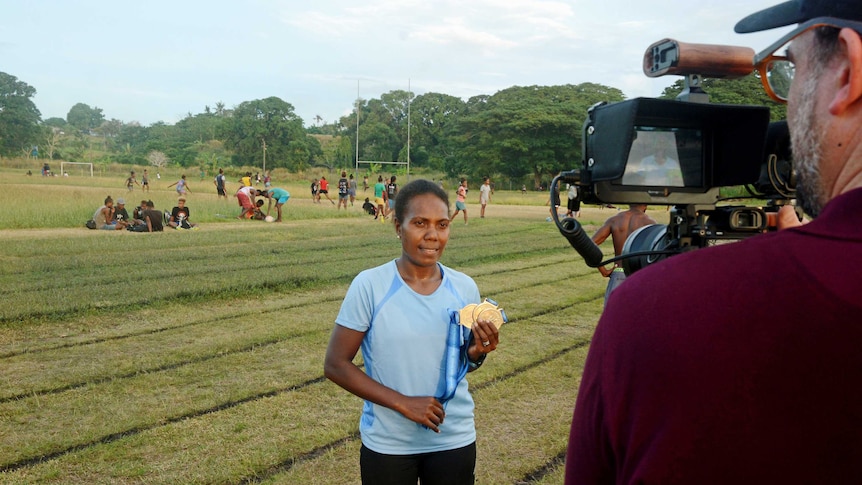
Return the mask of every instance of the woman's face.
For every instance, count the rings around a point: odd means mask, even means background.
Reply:
[[[449,233],[449,213],[447,205],[439,198],[431,193],[414,196],[409,202],[404,213],[404,221],[396,220],[395,224],[396,232],[402,241],[402,259],[414,265],[424,267],[436,265],[448,241]]]

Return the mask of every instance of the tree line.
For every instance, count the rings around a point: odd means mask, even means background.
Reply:
[[[455,177],[501,176],[511,180],[531,180],[537,185],[559,171],[575,167],[581,156],[581,128],[588,108],[596,103],[621,101],[626,98],[620,89],[592,83],[550,86],[514,86],[490,95],[479,95],[466,100],[439,92],[417,95],[400,89],[382,94],[379,99],[358,100],[352,113],[334,122],[307,125],[291,104],[277,97],[246,101],[228,109],[221,101],[197,114],[191,113],[173,125],[160,122],[147,126],[106,117],[102,109],[77,102],[64,118],[42,118],[32,99],[37,89],[11,75],[0,71],[0,156],[12,156],[157,166],[172,164],[187,167],[263,166],[298,172],[313,166],[340,167],[355,166],[358,113],[359,161],[407,161],[409,151],[411,167],[425,167]],[[770,103],[755,74],[741,80],[707,79],[704,84],[714,103],[770,105],[775,120],[785,118],[784,107]],[[683,88],[681,79],[665,89],[661,97],[674,98]],[[409,119],[410,145],[407,149]],[[94,139],[99,150],[93,152]]]

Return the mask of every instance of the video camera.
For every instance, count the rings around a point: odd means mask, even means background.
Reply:
[[[601,249],[593,243],[575,218],[560,220],[554,210],[552,215],[560,231],[592,268],[620,260],[627,275],[643,267],[672,255],[729,240],[736,240],[775,229],[776,213],[781,206],[794,203],[796,179],[790,152],[790,139],[786,121],[770,123],[769,109],[761,106],[709,104],[708,94],[701,88],[703,77],[735,79],[753,73],[754,52],[751,48],[682,43],[668,38],[650,45],[644,57],[644,73],[651,78],[671,74],[685,76],[685,89],[676,100],[637,98],[612,104],[600,103],[590,108],[583,126],[583,159],[580,168],[560,173],[551,184],[552,200],[558,200],[560,181],[576,185],[582,202],[601,204],[643,204],[672,206],[668,225],[656,224],[640,228],[629,236],[620,256],[604,261]],[[723,205],[720,188],[745,185],[751,199],[766,201],[766,206]]]

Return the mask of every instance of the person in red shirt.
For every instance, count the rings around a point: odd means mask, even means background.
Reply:
[[[325,177],[321,177],[319,184],[318,197],[323,194],[334,206],[335,202],[328,196],[328,182]]]

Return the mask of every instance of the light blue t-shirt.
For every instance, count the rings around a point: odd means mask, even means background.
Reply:
[[[285,203],[290,198],[290,194],[287,190],[280,188],[270,188],[269,191],[271,193],[271,197],[280,203]]]
[[[402,280],[394,261],[362,272],[352,282],[336,319],[337,324],[366,334],[361,345],[366,373],[374,380],[407,396],[442,396],[446,386],[445,361],[450,312],[459,310],[468,303],[480,303],[480,295],[476,284],[469,276],[441,265],[443,279],[438,289],[431,295],[419,295]],[[450,450],[469,445],[475,441],[474,404],[468,390],[467,379],[462,379],[453,398],[445,404],[446,415],[439,434],[409,420],[396,411],[365,401],[360,422],[360,430],[363,445],[378,453],[401,455]]]

